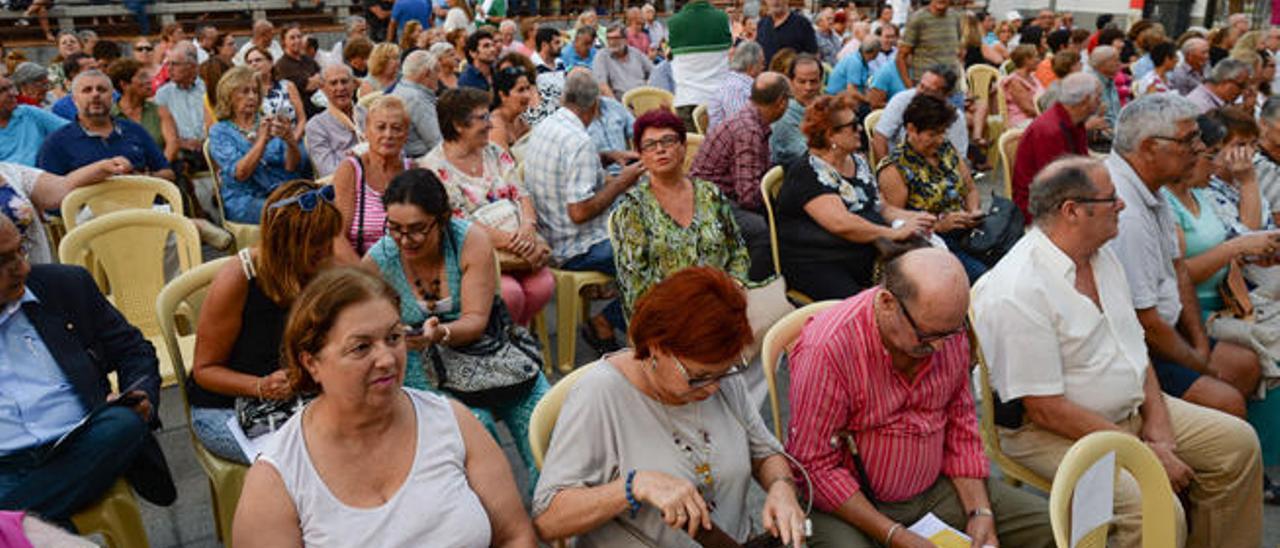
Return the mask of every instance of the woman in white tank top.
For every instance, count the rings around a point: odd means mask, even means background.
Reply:
[[[283,426],[247,475],[235,517],[232,540],[237,547],[270,546],[398,547],[403,546],[475,547],[495,546],[534,547],[536,538],[502,451],[466,408],[437,395],[401,387],[406,359],[405,328],[400,322],[397,293],[381,279],[357,268],[336,268],[321,274],[299,295],[285,328],[281,361],[298,391],[317,391],[321,395]]]

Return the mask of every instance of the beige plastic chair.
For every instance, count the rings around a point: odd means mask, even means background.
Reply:
[[[229,261],[238,260],[232,256],[202,264],[170,282],[161,290],[156,300],[156,312],[165,348],[178,380],[188,424],[190,424],[190,405],[186,388],[188,356],[193,356],[196,322],[208,288],[216,275]],[[230,547],[232,520],[248,467],[213,455],[202,444],[191,429],[191,439],[196,458],[208,479],[217,536],[224,545]]]
[[[260,227],[256,225],[231,222],[226,220],[225,208],[221,192],[222,181],[219,167],[211,155],[209,143],[207,139],[203,146],[203,151],[206,162],[210,168],[214,185],[212,196],[217,210],[223,222],[223,227],[231,233],[235,241],[237,249],[243,249],[255,245],[260,238]]]
[[[765,335],[762,347],[762,364],[769,391],[772,416],[775,437],[782,442],[786,441],[782,426],[780,396],[777,389],[776,370],[782,353],[789,350],[809,318],[841,302],[836,300],[814,302],[789,313],[771,327]]]
[[[590,364],[572,372],[553,385],[537,404],[531,416],[528,433],[531,452],[537,467],[542,468],[545,456],[548,449],[556,422],[563,404],[570,390],[582,376],[595,365]],[[562,540],[551,544],[557,548],[566,548],[566,542]]]
[[[1025,483],[1045,492],[1050,492],[1051,482],[1011,458],[1003,453],[995,420],[995,395],[991,387],[989,370],[981,344],[976,332],[973,328],[974,320],[971,309],[968,325],[966,327],[970,343],[971,359],[977,362],[980,380],[980,430],[986,454],[999,466],[1007,483],[1017,486],[1021,483]]]
[[[153,339],[161,335],[155,314],[156,298],[166,282],[165,252],[167,239],[172,235],[176,242],[179,275],[190,270],[201,262],[200,238],[194,224],[185,217],[143,209],[118,211],[98,216],[68,232],[58,247],[61,263],[78,265],[88,268],[97,264],[111,288],[111,300],[120,313],[147,338]],[[161,372],[166,385],[176,380],[174,363],[161,359]]]
[[[768,223],[772,258],[775,275],[782,276],[780,262],[776,223],[773,203],[777,200],[784,178],[784,169],[780,166],[774,166],[762,176],[761,192],[766,211],[766,219]],[[803,304],[813,303],[813,299],[796,290],[789,289],[786,296],[793,302]]]
[[[697,133],[686,133],[686,153],[683,164],[683,170],[687,173],[691,168],[693,162],[701,146],[705,139],[704,135]]]
[[[866,155],[868,162],[874,173],[877,169],[879,160],[875,155],[873,147],[870,146],[874,141],[874,131],[877,124],[883,113],[883,109],[878,109],[869,113],[864,120],[864,129],[867,139],[867,145]]]
[[[966,82],[971,96],[975,97],[975,100],[991,105],[993,88],[999,88],[997,84],[1001,76],[1001,72],[993,67],[980,64],[972,66],[966,70]],[[986,135],[994,141],[1002,134],[1005,120],[1001,105],[997,105],[996,113],[987,115],[987,131]],[[989,149],[988,154],[993,154],[998,152]]]
[[[557,326],[557,345],[556,360],[559,371],[566,374],[574,370],[575,362],[577,328],[579,321],[588,317],[587,306],[589,302],[581,297],[580,292],[588,286],[609,284],[615,278],[601,272],[560,270],[552,268],[552,273],[555,280],[555,290]]]
[[[1147,548],[1176,546],[1175,498],[1163,467],[1153,452],[1135,436],[1120,432],[1102,431],[1090,434],[1077,441],[1066,453],[1056,472],[1049,500],[1050,518],[1056,544],[1059,548],[1105,548],[1109,524],[1105,524],[1085,534],[1075,547],[1071,547],[1071,504],[1077,482],[1082,474],[1101,458],[1111,453],[1115,454],[1117,470],[1126,469],[1137,482],[1141,491],[1142,525],[1142,547]]]
[[[708,130],[709,120],[708,107],[704,104],[700,104],[695,107],[692,115],[695,126],[696,133],[706,135]]]
[[[1003,175],[1004,192],[1006,197],[1012,199],[1012,182],[1018,147],[1021,139],[1026,129],[1008,129],[1000,137],[998,143],[999,156],[1002,167]]]
[[[142,175],[113,176],[99,184],[78,188],[67,194],[62,201],[60,208],[64,218],[63,223],[67,232],[77,228],[79,214],[87,207],[97,216],[117,211],[131,209],[151,209],[157,197],[167,203],[175,215],[183,215],[183,202],[181,194],[177,186],[166,180]]]
[[[634,116],[639,117],[650,110],[660,108],[674,109],[674,95],[663,89],[650,86],[641,86],[630,90],[623,95],[622,102],[631,111]]]
[[[118,479],[104,496],[91,506],[72,516],[72,522],[80,534],[87,535],[96,533],[103,536],[109,548],[129,548],[150,546],[136,497],[125,480]]]

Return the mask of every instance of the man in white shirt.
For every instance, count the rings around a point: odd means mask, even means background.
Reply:
[[[278,41],[274,39],[275,27],[271,22],[265,19],[261,19],[254,22],[251,38],[241,47],[233,58],[233,64],[237,66],[246,66],[245,58],[250,48],[256,45],[267,50],[271,54],[273,62],[283,56],[284,52]]]
[[[973,321],[988,363],[1003,423],[999,430],[1003,452],[1043,477],[1053,477],[1062,458],[1075,440],[1095,431],[1120,431],[1140,437],[1158,457],[1175,491],[1186,491],[1190,506],[1175,505],[1179,546],[1255,546],[1261,542],[1262,474],[1258,439],[1246,421],[1163,394],[1147,355],[1143,329],[1134,310],[1123,265],[1107,242],[1117,235],[1119,212],[1125,208],[1106,168],[1100,161],[1072,156],[1049,164],[1031,184],[1030,208],[1035,226],[973,289]],[[1115,482],[1115,519],[1109,539],[1112,546],[1141,546],[1142,494],[1131,474],[1121,471]],[[1186,515],[1190,516],[1190,540],[1188,534]]]

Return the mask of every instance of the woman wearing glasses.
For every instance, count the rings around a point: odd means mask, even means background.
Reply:
[[[447,198],[446,190],[434,172],[426,169],[411,169],[395,177],[382,197],[387,217],[387,235],[378,241],[365,257],[398,292],[401,300],[400,310],[403,323],[415,329],[406,339],[410,351],[403,383],[408,387],[425,390],[434,385],[463,399],[472,400],[452,391],[442,372],[450,365],[442,362],[450,357],[437,348],[434,356],[426,352],[432,344],[470,352],[481,352],[472,343],[488,338],[487,325],[495,317],[493,307],[503,306],[496,296],[497,281],[493,250],[487,231],[456,215]],[[503,386],[495,378],[492,383],[470,378],[502,395],[489,405],[469,405],[479,419],[493,432],[497,419],[506,423],[533,479],[537,473],[528,444],[528,425],[534,406],[550,386],[540,372],[540,366],[524,380]]]
[[[732,214],[730,203],[712,182],[687,177],[684,168],[686,155],[684,126],[678,117],[666,109],[654,109],[636,119],[634,135],[646,173],[619,202],[610,220],[617,272],[616,279],[623,298],[624,310],[629,317],[639,297],[652,286],[676,271],[689,266],[709,266],[721,269],[742,282],[748,280],[749,256]]]
[[[808,107],[800,129],[807,137],[810,152],[788,166],[775,208],[780,266],[788,287],[816,300],[843,299],[871,286],[877,251],[872,243],[879,238],[900,241],[927,233],[933,225],[932,214],[911,212],[884,203],[869,164],[858,152],[862,148],[861,128],[847,98],[842,95],[820,97]],[[894,220],[903,220],[899,226],[890,226]]]
[[[549,302],[554,290],[554,279],[546,265],[551,248],[536,233],[536,210],[517,173],[514,158],[500,146],[491,142],[493,113],[488,110],[489,93],[465,87],[447,91],[440,97],[437,109],[443,142],[419,161],[422,167],[432,170],[443,184],[456,216],[471,219],[488,234],[489,240],[504,258],[501,286],[503,298],[515,322],[524,326]],[[503,82],[501,70],[494,81]]]
[[[357,256],[363,256],[385,233],[385,213],[382,203],[382,195],[392,178],[411,167],[411,162],[404,157],[404,147],[408,137],[410,122],[404,103],[396,96],[382,96],[373,100],[368,106],[365,122],[364,135],[368,145],[364,152],[346,157],[338,166],[333,178],[338,207],[342,214],[348,242]]]
[[[794,547],[802,544],[804,516],[786,457],[751,402],[742,376],[744,350],[752,341],[752,331],[747,319],[745,294],[735,280],[716,268],[696,267],[683,269],[651,287],[636,303],[628,330],[634,348],[607,355],[591,367],[571,390],[560,411],[533,501],[534,527],[545,542],[576,536],[579,543],[594,546],[639,546],[698,547],[695,537],[705,540],[713,526],[740,543],[762,528]],[[748,493],[753,479],[766,493],[762,515],[749,512]]]
[[[243,454],[226,424],[233,415],[235,398],[286,399],[294,396],[285,372],[279,368],[279,349],[287,311],[304,286],[324,267],[333,262],[333,241],[342,235],[342,217],[333,203],[333,187],[296,179],[281,186],[269,196],[261,220],[261,240],[257,246],[244,250],[222,267],[213,280],[203,305],[197,325],[193,370],[186,387],[194,432],[206,449],[222,458],[247,464],[250,460]]]

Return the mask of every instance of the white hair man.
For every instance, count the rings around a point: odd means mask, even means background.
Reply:
[[[1221,61],[1211,69],[1210,74],[1205,82],[1186,94],[1186,98],[1196,105],[1201,114],[1213,111],[1235,102],[1240,95],[1250,89],[1251,77],[1251,67],[1243,61],[1230,58]]]
[[[352,69],[344,64],[334,64],[325,67],[321,73],[324,83],[322,89],[327,101],[327,109],[308,120],[305,128],[307,152],[315,168],[315,178],[322,178],[332,174],[351,149],[362,141],[361,135],[365,117],[365,110],[354,103],[354,94],[357,84]]]
[[[1104,117],[1110,127],[1115,127],[1116,122],[1121,106],[1118,90],[1115,84],[1115,76],[1121,67],[1119,53],[1113,46],[1097,46],[1089,56],[1089,72],[1095,75],[1101,87],[1101,98],[1104,111]]]
[[[1188,94],[1207,79],[1210,67],[1209,58],[1210,47],[1208,42],[1201,38],[1192,38],[1184,42],[1181,48],[1182,60],[1168,75],[1168,87],[1183,95]]]
[[[1101,102],[1101,89],[1097,79],[1090,75],[1081,73],[1074,73],[1061,80],[1057,100],[1052,107],[1037,117],[1025,130],[1018,146],[1012,181],[1012,200],[1024,212],[1024,218],[1030,219],[1028,208],[1029,189],[1033,178],[1047,165],[1064,155],[1089,155],[1086,124],[1093,120],[1094,125],[1103,123],[1096,113]]]
[[[1255,546],[1261,542],[1262,476],[1259,441],[1247,421],[1161,393],[1157,372],[1148,356],[1142,323],[1134,310],[1118,249],[1105,245],[1120,232],[1119,219],[1126,206],[1102,161],[1072,156],[1048,165],[1032,182],[1030,204],[1035,224],[1014,248],[974,286],[972,304],[974,327],[980,337],[996,393],[1002,451],[1043,478],[1051,478],[1074,441],[1093,432],[1118,431],[1138,437],[1156,454],[1175,491],[1186,493],[1190,506],[1175,505],[1177,546]],[[1122,470],[1116,477],[1111,545],[1128,548],[1142,545],[1142,493],[1132,475]]]
[[[402,77],[392,94],[400,98],[405,105],[410,121],[409,136],[404,148],[406,156],[413,158],[423,156],[442,141],[436,110],[437,97],[434,90],[437,88],[438,56],[429,50],[418,50],[409,54],[405,59],[401,68]]]
[[[763,50],[759,44],[753,41],[743,41],[736,46],[730,59],[730,71],[721,83],[720,89],[707,104],[708,124],[706,130],[708,131],[747,105],[749,100],[754,79],[765,70],[765,64]]]

